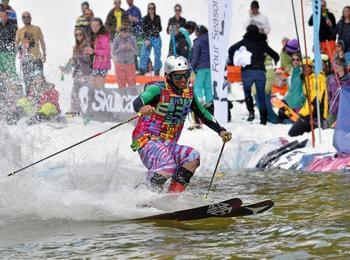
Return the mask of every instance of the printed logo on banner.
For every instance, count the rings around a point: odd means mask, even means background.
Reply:
[[[80,105],[83,116],[87,117],[90,119],[100,121],[123,121],[127,119],[135,113],[133,107],[133,102],[142,91],[144,86],[138,86],[125,88],[105,89],[95,89],[91,87],[85,86],[81,86],[79,93]]]

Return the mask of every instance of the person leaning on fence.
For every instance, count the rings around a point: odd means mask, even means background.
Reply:
[[[113,41],[113,54],[112,54],[114,62],[117,82],[120,88],[128,86],[136,86],[136,72],[135,61],[134,59],[137,52],[136,38],[132,34],[132,30],[130,26],[123,25],[118,36],[115,37]]]

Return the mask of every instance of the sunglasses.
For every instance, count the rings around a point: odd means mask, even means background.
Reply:
[[[22,19],[27,19],[28,17],[28,19],[32,17],[29,16],[22,16]]]
[[[175,12],[181,12],[181,9],[175,9]]]
[[[149,7],[148,10],[154,10],[156,8],[152,7]]]
[[[173,79],[177,80],[177,81],[182,79],[183,78],[188,79],[190,77],[191,73],[192,72],[187,71],[189,72],[187,72],[184,74],[172,74]]]

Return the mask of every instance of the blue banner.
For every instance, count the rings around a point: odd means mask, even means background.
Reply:
[[[340,93],[340,98],[338,112],[336,125],[334,133],[333,141],[333,145],[339,153],[350,154],[350,121],[349,117],[350,111],[350,86],[343,86]]]
[[[313,0],[313,26],[314,46],[313,44],[314,52],[314,60],[315,72],[318,76],[322,69],[322,64],[320,46],[319,34],[321,17],[322,12],[321,7],[321,1],[323,0]]]

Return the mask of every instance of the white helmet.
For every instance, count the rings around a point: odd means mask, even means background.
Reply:
[[[182,56],[169,56],[165,61],[164,66],[164,70],[165,74],[169,74],[173,72],[186,70],[190,70],[189,69],[188,63],[186,58]]]

